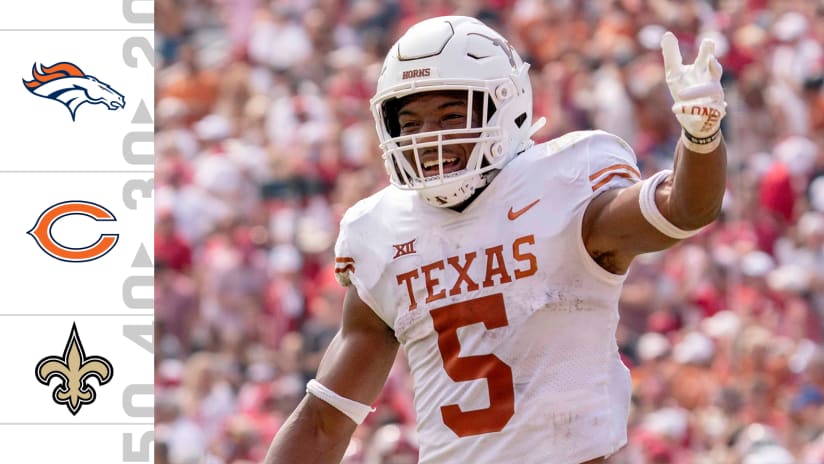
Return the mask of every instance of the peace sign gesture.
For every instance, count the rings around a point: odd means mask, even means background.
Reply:
[[[715,43],[707,38],[703,40],[694,63],[685,65],[679,49],[676,37],[669,31],[662,36],[661,45],[664,62],[666,81],[674,101],[672,110],[684,130],[683,142],[691,151],[706,152],[713,151],[720,141],[720,122],[726,113],[723,88],[720,83],[722,68],[715,56]]]

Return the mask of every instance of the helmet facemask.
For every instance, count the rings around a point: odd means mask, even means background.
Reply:
[[[462,97],[466,104],[465,112],[466,116],[465,125],[406,135],[401,135],[398,117],[398,112],[406,100],[421,93],[417,93],[400,98],[389,99],[383,106],[383,114],[386,130],[391,137],[380,145],[384,152],[384,159],[393,184],[405,189],[437,189],[437,187],[458,182],[467,177],[478,178],[490,170],[494,160],[490,158],[491,146],[500,146],[501,134],[500,128],[489,122],[497,109],[485,89],[462,89],[449,91],[457,97]],[[448,172],[449,146],[473,144],[471,151],[466,158],[464,166],[460,170]],[[439,205],[452,206],[450,199],[437,194],[432,196],[432,201]],[[470,182],[468,188],[476,188],[480,186],[477,182]],[[431,166],[434,161],[438,171],[433,174]],[[462,160],[455,159],[456,164]]]
[[[498,171],[518,153],[531,146],[532,96],[528,73],[529,67],[502,37],[475,19],[463,17],[444,17],[427,20],[413,27],[395,45],[388,55],[378,83],[378,91],[371,104],[385,164],[392,184],[401,189],[418,191],[425,201],[437,207],[454,207],[470,199],[477,189],[484,187]],[[466,125],[457,128],[442,123],[438,130],[401,135],[398,117],[399,106],[412,97],[423,93],[457,91],[466,101]],[[444,157],[449,155],[449,147],[458,144],[474,144],[462,170],[445,173]],[[433,163],[433,153],[437,154],[437,171],[426,169],[424,165]]]

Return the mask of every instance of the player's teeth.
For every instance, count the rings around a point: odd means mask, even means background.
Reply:
[[[433,167],[437,167],[438,163],[438,159],[431,159],[433,160],[429,160],[422,162],[424,169],[428,169]],[[456,162],[458,158],[454,157],[450,157],[448,158],[444,158],[444,164]]]

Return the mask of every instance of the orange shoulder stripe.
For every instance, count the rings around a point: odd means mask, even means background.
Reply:
[[[611,171],[621,170],[625,170],[629,171],[639,178],[641,177],[640,172],[634,167],[630,165],[626,164],[615,164],[602,169],[593,174],[589,176],[589,180],[593,181],[605,173]]]
[[[592,186],[592,192],[597,191],[601,187],[609,182],[613,177],[619,177],[631,179],[636,178],[632,174],[625,172],[613,172],[607,176],[597,183]]]

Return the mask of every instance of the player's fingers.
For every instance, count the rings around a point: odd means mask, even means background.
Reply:
[[[710,59],[713,58],[714,60],[715,46],[715,42],[710,39],[702,39],[698,55],[696,58],[694,65],[696,69],[703,70],[708,70]]]
[[[717,80],[688,87],[679,91],[678,94],[680,100],[690,100],[707,97],[718,99],[723,99],[723,88]]]
[[[709,69],[711,77],[716,80],[720,80],[722,76],[723,70],[721,65],[716,58],[713,57],[710,61],[709,65]]]
[[[667,75],[679,72],[682,65],[682,57],[678,45],[677,39],[673,33],[668,30],[663,36],[661,40],[661,46],[665,69]]]

